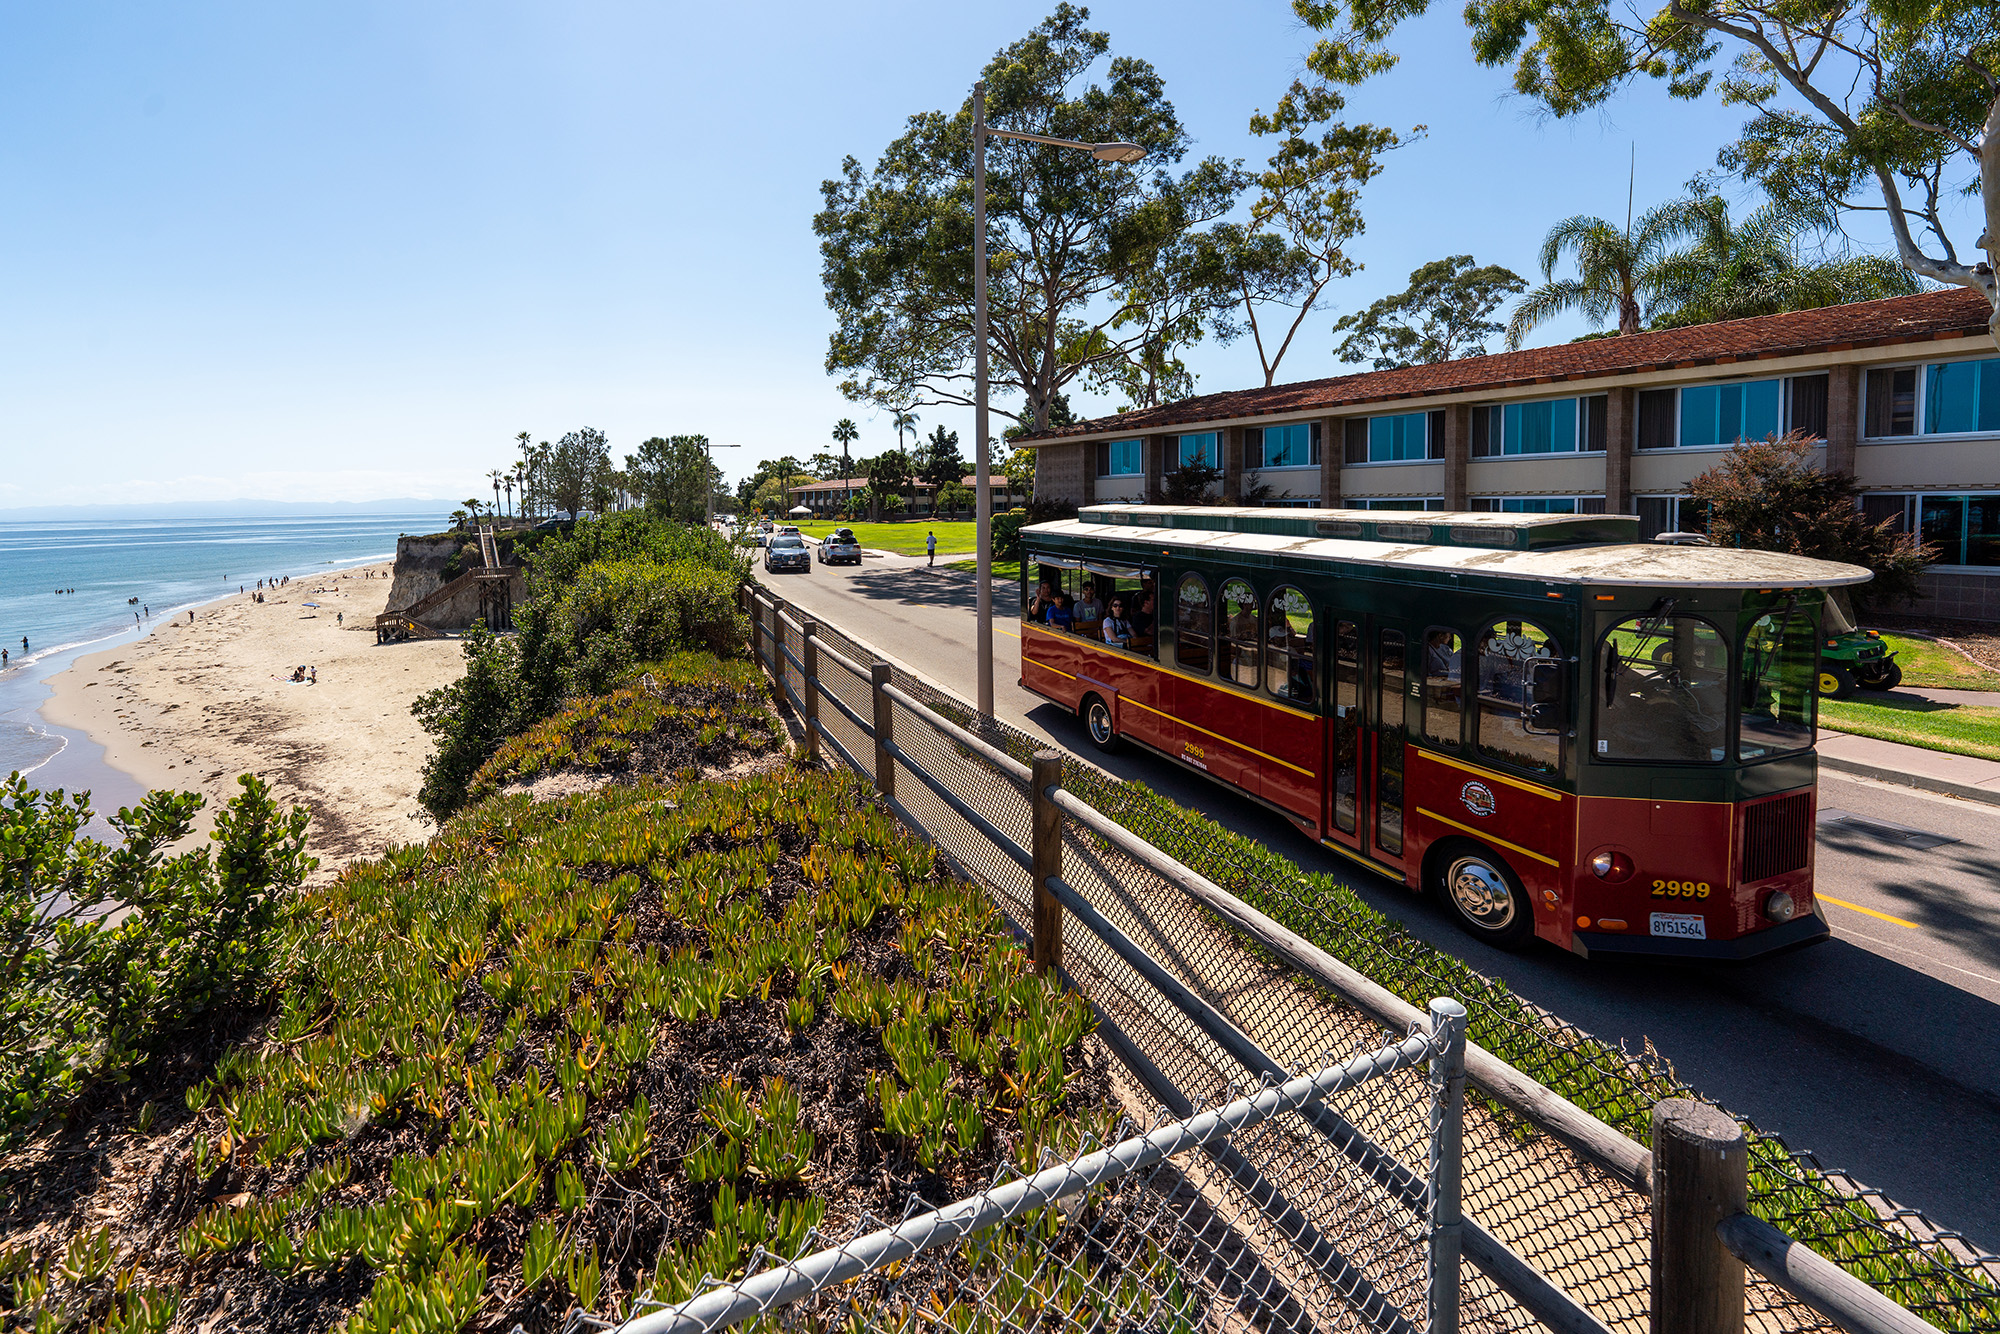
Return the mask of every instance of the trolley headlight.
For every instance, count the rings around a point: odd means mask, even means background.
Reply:
[[[1610,850],[1596,852],[1589,861],[1594,874],[1602,879],[1613,882],[1623,881],[1633,874],[1635,867],[1631,859],[1623,853]]]
[[[1788,892],[1780,890],[1772,893],[1766,897],[1763,907],[1764,915],[1774,922],[1781,924],[1792,920],[1797,911],[1795,900]]]

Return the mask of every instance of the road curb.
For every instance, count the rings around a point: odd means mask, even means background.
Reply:
[[[1893,784],[2000,806],[2000,791],[1993,790],[1821,754],[1818,759],[1822,768]]]

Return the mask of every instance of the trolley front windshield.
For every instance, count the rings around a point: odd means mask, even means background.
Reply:
[[[1739,759],[1754,760],[1810,748],[1814,741],[1818,637],[1813,608],[1800,603],[1796,596],[1761,598],[1745,607],[1739,678]]]

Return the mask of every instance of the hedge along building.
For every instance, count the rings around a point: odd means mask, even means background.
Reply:
[[[1264,504],[1357,509],[1426,509],[1637,514],[1645,536],[1700,525],[1685,499],[1686,485],[1738,441],[1796,430],[1818,437],[1823,466],[1856,475],[1868,514],[1920,530],[1941,556],[1926,578],[1918,610],[1941,616],[2000,620],[2000,358],[1985,329],[1990,309],[1978,294],[1951,290],[1204,396],[1064,427],[1016,442],[1037,450],[1037,496],[1079,504],[1163,500],[1168,474],[1196,459],[1222,471],[1210,493],[1235,503],[1265,487]]]

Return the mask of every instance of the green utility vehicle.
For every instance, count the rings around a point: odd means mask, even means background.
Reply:
[[[1822,698],[1843,699],[1852,696],[1857,690],[1886,691],[1896,689],[1903,677],[1894,655],[1882,642],[1878,632],[1858,630],[1844,590],[1833,590],[1827,600],[1817,679],[1818,692]]]

